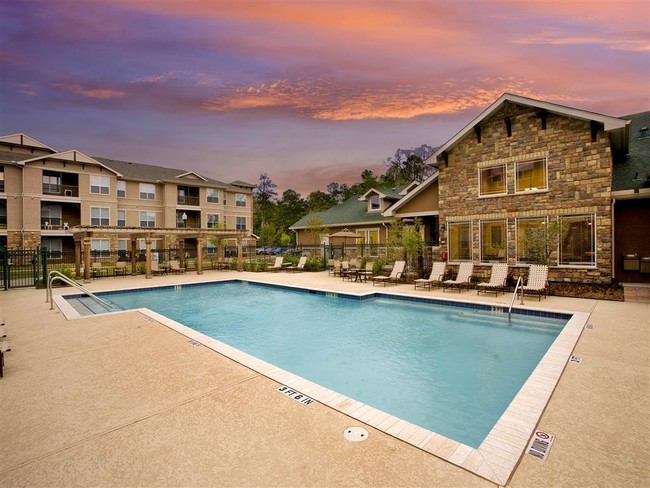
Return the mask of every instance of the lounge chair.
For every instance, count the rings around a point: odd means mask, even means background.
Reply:
[[[459,292],[465,287],[469,286],[470,281],[473,270],[473,263],[469,262],[460,263],[458,274],[455,279],[446,280],[442,282],[443,293],[446,288],[458,288]]]
[[[299,260],[298,264],[295,266],[289,266],[285,268],[287,272],[305,271],[304,270],[304,268],[306,264],[307,258],[306,256],[302,256]]]
[[[508,267],[507,263],[493,263],[489,282],[479,283],[477,286],[477,296],[481,292],[495,292],[497,297],[500,291],[504,293],[508,274]]]
[[[4,353],[7,352],[11,351],[11,346],[10,342],[6,340],[2,340],[1,342],[0,340],[0,377],[3,377],[4,359]]]
[[[542,295],[547,296],[548,286],[548,266],[544,265],[530,265],[527,282],[522,288],[524,296],[527,294],[535,294],[539,296],[539,302],[541,299]]]
[[[267,271],[278,271],[282,269],[283,268],[282,264],[283,264],[283,256],[279,256],[275,258],[275,263],[271,266],[268,267]]]
[[[152,259],[151,264],[151,270],[152,274],[157,275],[162,275],[167,273],[166,269],[160,268],[159,263],[158,261],[153,261]]]
[[[404,261],[396,261],[391,272],[389,276],[380,275],[372,278],[373,282],[373,286],[376,284],[380,284],[385,285],[389,283],[397,283],[401,278],[405,268],[406,262]]]
[[[180,268],[180,264],[178,260],[170,260],[169,263],[169,268],[170,272],[175,273],[185,273],[187,268],[181,267]]]
[[[422,278],[414,280],[414,289],[420,288],[429,289],[434,285],[437,287],[441,286],[442,281],[445,273],[446,267],[446,262],[439,261],[433,263],[431,272],[428,278]]]

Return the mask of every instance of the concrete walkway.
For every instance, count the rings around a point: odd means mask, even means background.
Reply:
[[[46,303],[44,290],[22,289],[0,293],[0,308],[13,349],[6,356],[5,377],[0,380],[0,486],[450,486],[495,486],[490,482],[368,426],[369,440],[352,444],[343,438],[344,429],[360,423],[320,403],[305,406],[277,393],[275,382],[207,348],[191,346],[187,338],[135,311],[68,321]],[[650,430],[647,409],[650,399],[650,305],[550,297],[540,303],[546,309],[590,311],[593,327],[584,331],[574,352],[583,363],[568,364],[538,427],[557,436],[547,462],[524,454],[507,486],[650,486],[650,456],[644,446]],[[371,290],[373,285],[343,282],[324,273],[265,273],[207,272],[203,275],[162,276],[148,281],[141,277],[100,279],[88,285],[91,290],[110,289],[233,278],[262,280],[343,291]],[[400,285],[386,288],[397,293],[477,300],[475,292],[451,293],[413,291],[412,286]],[[480,296],[478,301],[508,303],[511,297]],[[538,307],[537,299],[530,299],[525,306]],[[71,292],[68,287],[54,292]]]

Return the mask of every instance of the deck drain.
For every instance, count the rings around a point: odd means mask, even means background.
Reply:
[[[368,437],[368,431],[361,427],[350,427],[345,430],[343,435],[345,439],[352,442],[358,442],[365,441]]]

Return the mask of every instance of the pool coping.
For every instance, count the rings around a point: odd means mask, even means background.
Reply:
[[[149,309],[141,308],[136,310],[145,316],[271,379],[344,414],[497,484],[503,485],[507,483],[525,451],[529,441],[587,322],[590,313],[529,308],[525,309],[527,316],[531,312],[566,315],[571,317],[536,367],[480,446],[476,449],[440,435],[312,382],[205,335]],[[500,303],[492,305],[451,298],[439,299],[386,291],[353,293],[321,288],[269,283],[252,279],[218,279],[187,283],[113,290],[113,292],[125,292],[153,288],[161,288],[179,286],[193,286],[231,281],[246,282],[305,291],[310,290],[322,293],[362,298],[380,296],[399,298],[412,297],[415,301],[432,302],[448,302],[465,305],[494,306],[503,311],[504,305]],[[69,293],[54,297],[55,304],[68,319],[81,318],[77,311],[67,303],[66,298],[80,293]],[[513,306],[513,312],[523,310]],[[112,293],[106,290],[97,294]]]

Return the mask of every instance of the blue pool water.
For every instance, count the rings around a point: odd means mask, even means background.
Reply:
[[[146,307],[227,344],[321,385],[408,421],[473,447],[478,447],[522,386],[569,318],[552,318],[514,314],[510,323],[506,314],[473,308],[415,302],[382,297],[358,300],[243,282],[220,283],[101,295],[126,309]]]

